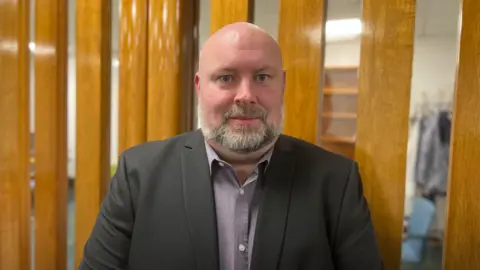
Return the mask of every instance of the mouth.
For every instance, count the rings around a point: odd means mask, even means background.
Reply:
[[[240,116],[236,117],[233,117],[229,118],[229,121],[235,123],[235,124],[246,125],[254,123],[260,120],[258,119],[260,118],[251,117]]]

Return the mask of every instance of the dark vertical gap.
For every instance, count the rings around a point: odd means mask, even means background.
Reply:
[[[146,9],[146,25],[144,31],[146,31],[145,36],[144,48],[145,52],[145,72],[144,76],[145,76],[144,82],[145,96],[144,104],[145,104],[144,108],[145,126],[145,136],[144,140],[146,141],[148,137],[148,123],[149,123],[148,119],[148,115],[149,109],[148,111],[149,102],[148,104],[149,94],[149,87],[148,83],[149,71],[149,36],[150,36],[149,32],[150,24],[149,26],[150,18],[151,14],[150,13],[151,8],[150,7],[150,1],[158,1],[156,0],[147,0],[145,1]]]
[[[194,0],[192,5],[187,3],[191,1],[182,1],[181,6],[181,14],[180,31],[182,36],[181,40],[182,54],[181,64],[182,62],[180,81],[179,85],[181,93],[181,107],[180,119],[181,123],[179,132],[186,132],[194,129],[194,89],[194,76],[196,69],[197,63],[199,27],[199,4],[198,0]]]
[[[256,0],[248,0],[247,7],[247,13],[248,11],[247,17],[247,21],[251,23],[255,22],[254,21],[255,2],[255,1]],[[261,1],[263,0],[258,0]]]
[[[321,142],[320,138],[322,134],[322,129],[323,119],[322,115],[323,111],[324,96],[323,91],[324,93],[325,79],[325,62],[326,40],[326,24],[327,20],[328,4],[329,0],[324,0],[323,6],[323,10],[319,12],[321,12],[324,14],[322,22],[321,40],[321,44],[320,48],[321,52],[321,57],[320,55],[321,62],[319,63],[320,67],[319,82],[318,96],[317,111],[317,115],[318,123],[317,121],[316,140],[316,144],[321,146]]]
[[[29,88],[30,96],[29,100],[30,130],[30,160],[29,158],[30,169],[29,178],[31,194],[31,212],[30,221],[31,235],[30,233],[31,241],[30,256],[31,270],[35,269],[35,150],[35,92],[35,60],[34,56],[35,40],[35,0],[31,0],[27,2],[29,5],[29,42],[28,46],[29,50]]]
[[[101,62],[101,106],[102,110],[101,115],[102,119],[101,136],[103,152],[101,163],[101,178],[102,180],[100,190],[100,196],[99,200],[102,201],[107,192],[107,188],[110,177],[110,142],[111,108],[111,76],[112,54],[112,0],[101,2],[102,17],[101,18],[102,22],[101,39],[101,51],[102,55]]]

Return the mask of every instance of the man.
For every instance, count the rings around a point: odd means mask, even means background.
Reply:
[[[381,261],[367,204],[363,196],[361,182],[356,163],[343,157],[328,152],[312,144],[281,134],[283,117],[283,99],[285,80],[280,49],[275,40],[260,28],[248,23],[235,23],[222,28],[205,43],[199,61],[199,69],[195,79],[201,130],[180,135],[163,141],[147,143],[127,150],[121,156],[118,167],[90,238],[85,247],[84,257],[80,269],[167,269],[230,270],[307,269],[368,270],[381,269]]]

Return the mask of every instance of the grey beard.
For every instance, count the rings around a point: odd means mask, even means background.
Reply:
[[[213,140],[218,144],[236,153],[249,153],[254,152],[273,142],[280,134],[280,129],[276,128],[273,126],[268,126],[264,122],[258,130],[253,130],[252,128],[244,126],[236,126],[230,129],[227,123],[222,123],[220,126],[212,130],[206,130],[202,128],[204,135],[207,140]]]

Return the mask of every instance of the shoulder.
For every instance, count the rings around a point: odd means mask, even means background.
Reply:
[[[319,146],[300,139],[284,135],[282,135],[282,139],[285,143],[290,145],[291,152],[294,157],[296,172],[316,182],[319,181],[324,184],[343,186],[351,176],[357,174],[358,166],[354,160],[327,150]]]
[[[134,167],[139,166],[143,167],[149,164],[154,163],[158,164],[159,159],[162,159],[166,157],[172,157],[176,155],[179,155],[185,144],[188,138],[194,135],[195,131],[191,132],[187,132],[167,139],[147,142],[140,144],[134,146],[127,149],[121,153],[121,158],[123,158],[127,164]]]
[[[304,162],[311,161],[307,163],[314,163],[323,167],[346,167],[350,168],[355,161],[339,154],[334,153],[325,149],[320,146],[307,142],[301,139],[285,135],[282,135],[282,140],[288,142],[291,146],[292,151],[296,158]]]
[[[358,169],[358,165],[354,160],[327,150],[321,147],[296,138],[285,136],[284,139],[290,143],[292,155],[294,156],[295,163],[294,167],[296,176],[295,180],[301,183],[298,187],[307,187],[312,192],[318,192],[322,195],[319,197],[330,205],[340,205],[345,193],[346,188],[350,185],[356,186],[361,185],[361,178]]]

